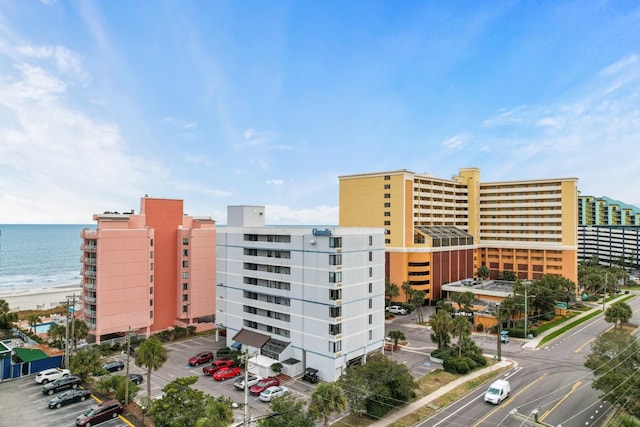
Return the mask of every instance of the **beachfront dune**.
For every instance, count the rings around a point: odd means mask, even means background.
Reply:
[[[64,304],[68,296],[70,300],[74,293],[78,302],[81,294],[81,288],[79,284],[74,285],[64,285],[48,287],[43,287],[25,288],[10,290],[4,290],[0,291],[0,299],[4,299],[9,303],[10,311],[14,312],[28,310],[46,310]]]

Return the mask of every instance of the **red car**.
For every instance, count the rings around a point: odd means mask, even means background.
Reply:
[[[214,356],[212,352],[202,352],[193,357],[190,358],[188,362],[190,366],[198,366],[199,364],[208,362],[212,360],[213,360]]]
[[[230,367],[228,368],[224,368],[220,369],[213,374],[213,379],[217,381],[223,381],[230,378],[236,377],[241,375],[242,373],[241,369],[236,367]]]
[[[204,374],[207,375],[212,375],[217,371],[224,368],[229,368],[234,366],[234,364],[233,360],[223,359],[219,359],[221,360],[217,360],[213,361],[211,366],[205,367],[202,369]]]
[[[272,377],[268,377],[263,379],[259,382],[253,386],[249,390],[252,395],[258,395],[268,388],[272,386],[279,386],[280,382],[278,378]]]

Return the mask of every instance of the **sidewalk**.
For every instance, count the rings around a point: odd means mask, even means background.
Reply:
[[[441,387],[434,392],[400,409],[369,425],[371,427],[383,427],[389,425],[427,405],[436,399],[447,393],[466,382],[500,368],[507,367],[516,364],[514,360],[505,359],[488,367],[475,371],[470,374],[461,377]]]
[[[527,341],[522,347],[523,349],[532,350],[537,350],[539,345],[543,338],[559,329],[564,327],[568,324],[584,317],[598,310],[602,310],[602,303],[595,304],[591,309],[583,312],[567,321],[560,324],[543,332],[537,336],[532,339]],[[622,299],[628,295],[622,294],[617,297],[613,299],[606,303],[607,307],[613,303],[617,301]]]

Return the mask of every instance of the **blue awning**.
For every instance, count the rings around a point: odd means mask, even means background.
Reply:
[[[231,346],[231,348],[237,349],[239,350],[242,346],[243,345],[239,342],[235,341]]]

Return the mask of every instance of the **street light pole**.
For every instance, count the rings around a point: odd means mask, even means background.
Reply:
[[[496,303],[496,312],[497,324],[496,328],[497,336],[497,360],[501,362],[501,329],[500,308],[500,303]]]

